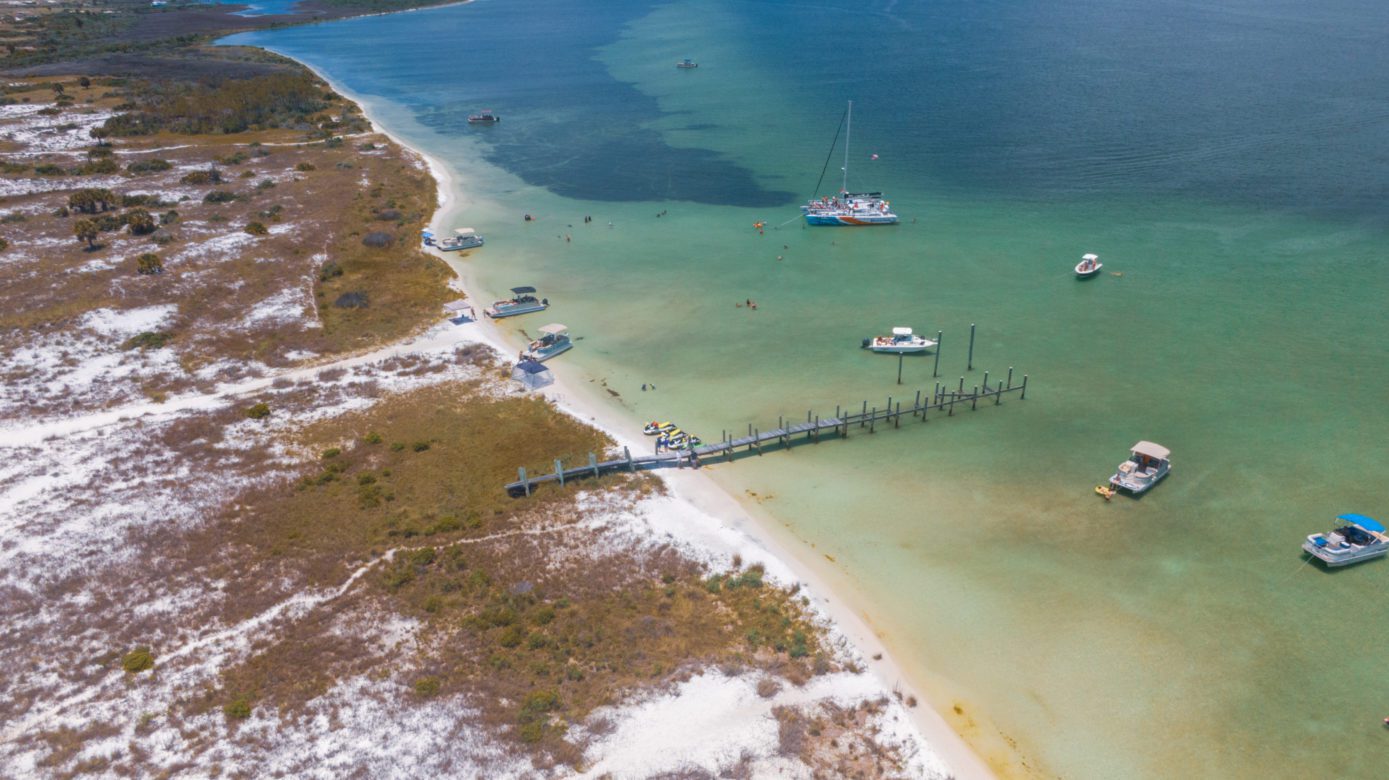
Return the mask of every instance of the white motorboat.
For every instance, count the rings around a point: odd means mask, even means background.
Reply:
[[[1077,277],[1082,279],[1091,278],[1099,274],[1104,265],[1095,254],[1084,254],[1080,262],[1075,267],[1075,273]]]
[[[484,246],[484,239],[472,228],[459,228],[454,231],[453,237],[440,240],[434,243],[435,247],[442,251],[461,251]]]
[[[1169,473],[1171,467],[1170,460],[1170,452],[1167,448],[1149,441],[1140,441],[1131,448],[1131,457],[1120,465],[1108,482],[1113,490],[1124,489],[1135,495],[1145,492]]]
[[[1384,526],[1374,519],[1358,514],[1345,514],[1336,518],[1339,527],[1327,534],[1318,533],[1307,536],[1302,546],[1304,551],[1323,562],[1330,569],[1384,556],[1389,550],[1389,537]]]
[[[924,351],[935,346],[937,342],[915,334],[911,327],[893,327],[891,336],[878,336],[864,339],[861,346],[874,352],[885,353],[915,353]]]
[[[510,299],[497,301],[484,310],[485,314],[495,319],[535,312],[544,310],[549,307],[548,299],[536,298],[536,288],[528,286],[511,288],[514,296]]]

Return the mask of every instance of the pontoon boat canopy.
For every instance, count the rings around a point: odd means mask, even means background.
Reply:
[[[1084,260],[1094,261],[1098,260],[1098,256],[1095,254],[1086,254],[1081,258]]]
[[[539,328],[540,332],[549,335],[559,335],[567,332],[567,326],[560,324],[550,324]]]
[[[1131,449],[1134,454],[1142,455],[1161,460],[1167,460],[1170,455],[1170,450],[1162,446],[1152,442],[1146,441],[1138,441]]]
[[[1385,527],[1375,520],[1367,516],[1356,514],[1343,514],[1336,519],[1354,523],[1367,530],[1378,533],[1385,533]]]
[[[536,288],[528,286],[517,287],[511,288],[511,291],[516,294],[527,294],[536,292]]]
[[[905,336],[912,335],[913,331],[911,327],[894,327],[892,331],[894,335]]]
[[[465,237],[475,235],[476,231],[472,228],[457,228],[454,232],[457,236],[461,237]]]

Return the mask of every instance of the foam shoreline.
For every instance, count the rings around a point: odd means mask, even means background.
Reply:
[[[866,672],[874,677],[886,696],[900,691],[904,696],[912,689],[902,668],[855,606],[835,593],[807,559],[815,556],[812,550],[796,550],[774,537],[767,519],[758,517],[707,475],[695,470],[658,471],[675,501],[681,503],[686,521],[702,528],[685,527],[684,541],[693,547],[706,546],[709,531],[731,531],[760,554],[760,560],[746,560],[768,564],[774,579],[778,568],[789,574],[786,584],[799,583],[813,596],[812,606],[830,625],[831,641],[846,642],[865,662]],[[617,443],[643,452],[650,443],[634,433],[638,424],[584,385],[586,378],[563,366],[552,366],[556,382],[539,392],[553,402],[558,409],[603,431]],[[428,227],[437,235],[448,235],[463,204],[464,184],[444,162],[409,143],[378,122],[370,99],[356,94],[311,65],[300,62],[340,93],[358,105],[375,130],[420,158],[438,184],[438,207]],[[948,766],[951,776],[961,780],[990,779],[996,776],[989,766],[935,710],[924,703],[916,707],[900,706],[926,749]],[[487,302],[472,293],[478,286],[467,264],[455,256],[429,248],[456,273],[458,288],[478,312],[479,321],[457,326],[474,330],[468,340],[484,343],[506,357],[524,345],[518,340],[513,343],[492,320],[480,315]],[[673,532],[680,535],[679,523]]]

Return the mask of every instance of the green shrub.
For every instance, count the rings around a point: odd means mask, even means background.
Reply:
[[[137,257],[137,273],[143,275],[154,275],[161,274],[163,270],[162,260],[154,253],[143,253]]]
[[[57,164],[51,163],[46,163],[35,166],[34,170],[35,174],[42,176],[59,176],[66,175],[67,171]]]
[[[295,170],[301,172],[310,172],[316,170],[316,166],[308,162],[300,162],[295,166]]]
[[[123,217],[132,235],[148,235],[158,229],[154,218],[146,209],[138,208],[126,213]]]
[[[511,625],[504,629],[498,638],[498,642],[502,647],[509,648],[517,647],[524,640],[526,632],[520,625]]]
[[[166,345],[172,338],[171,334],[164,332],[143,332],[126,340],[122,345],[122,349],[126,350],[137,349],[158,349]]]
[[[227,718],[235,720],[243,720],[249,718],[252,712],[252,706],[249,700],[245,696],[239,697],[224,705],[223,712]]]
[[[166,226],[177,222],[179,218],[179,213],[175,210],[169,210],[160,215],[160,224]]]
[[[436,677],[429,676],[421,678],[415,682],[414,687],[415,693],[419,696],[425,698],[432,697],[438,694],[441,687],[441,681]]]
[[[418,453],[429,450],[431,446],[430,442],[426,441],[416,441],[412,446],[413,451]]]
[[[267,190],[275,187],[276,185],[275,181],[267,178],[268,179],[263,179],[257,183],[256,188],[259,190]]]
[[[217,184],[223,181],[220,172],[215,168],[209,168],[204,170],[193,171],[186,174],[180,179],[181,183],[189,185],[198,185]]]
[[[320,281],[326,282],[330,279],[343,275],[343,270],[340,265],[333,261],[328,261],[321,267],[319,275]]]
[[[363,440],[366,444],[373,445],[381,443],[383,439],[379,433],[373,432],[368,432],[363,438]]]
[[[263,236],[268,235],[269,231],[267,227],[262,223],[258,221],[253,221],[248,223],[244,229],[245,233],[255,236]]]
[[[260,402],[246,409],[245,414],[250,419],[263,419],[269,416],[271,412],[270,408],[266,402]]]
[[[211,204],[216,204],[232,202],[238,200],[239,196],[233,192],[225,190],[213,190],[203,197],[203,202]]]
[[[126,672],[134,674],[152,669],[155,664],[153,655],[149,647],[137,647],[122,657],[122,667]]]
[[[341,454],[341,449],[337,447],[325,449],[321,454],[321,458],[326,460],[336,458]]]

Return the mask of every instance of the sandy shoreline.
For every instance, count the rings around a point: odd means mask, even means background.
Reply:
[[[690,507],[697,516],[712,526],[732,529],[765,555],[766,563],[779,564],[813,596],[813,607],[831,624],[832,632],[844,640],[865,660],[867,669],[887,693],[898,692],[904,697],[912,693],[903,670],[853,604],[839,597],[805,559],[816,554],[810,550],[793,550],[773,537],[765,520],[758,518],[708,476],[695,470],[667,470],[658,472],[676,500]],[[626,418],[562,366],[552,366],[555,383],[539,392],[563,411],[602,430],[617,443],[644,452],[650,443],[635,433],[634,421]],[[936,711],[925,704],[902,708],[926,746],[949,767],[953,777],[967,779],[996,777],[987,764]],[[372,128],[419,157],[437,182],[439,206],[429,226],[436,235],[445,235],[454,228],[455,214],[462,206],[460,181],[444,162],[408,143],[375,120],[370,100],[351,92],[319,70],[301,63],[362,109]],[[474,330],[467,340],[482,342],[507,356],[523,345],[510,343],[496,323],[480,314],[486,302],[471,292],[477,285],[469,273],[469,265],[457,256],[429,248],[457,274],[457,287],[479,313],[478,321],[457,326]]]

